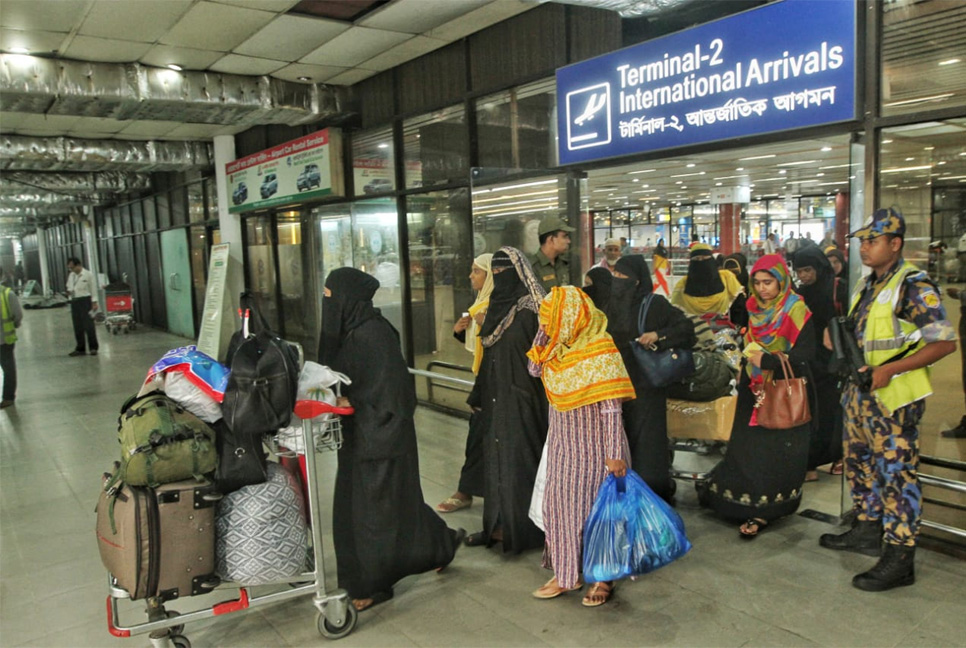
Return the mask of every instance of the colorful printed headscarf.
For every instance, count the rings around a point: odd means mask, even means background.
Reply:
[[[468,310],[471,318],[470,325],[466,331],[465,348],[474,354],[473,373],[477,375],[482,359],[483,348],[479,335],[480,328],[477,324],[475,318],[477,314],[486,312],[494,286],[491,265],[492,254],[484,253],[474,259],[473,265],[486,271],[486,277],[484,283],[475,300]]]
[[[768,352],[788,352],[794,345],[802,328],[812,315],[802,298],[793,291],[789,271],[781,257],[776,254],[764,255],[756,262],[751,271],[752,287],[752,295],[747,302],[749,317],[749,326],[746,336],[746,343],[756,343]],[[768,301],[762,300],[754,287],[754,275],[761,271],[766,271],[779,281],[779,293],[775,299]]]
[[[608,332],[606,316],[594,306],[590,298],[575,286],[552,287],[551,293],[540,304],[539,319],[547,338],[546,344],[533,346],[527,353],[529,359],[542,366],[542,378],[549,402],[557,411],[567,411],[608,399],[630,400],[636,396],[621,355]]]

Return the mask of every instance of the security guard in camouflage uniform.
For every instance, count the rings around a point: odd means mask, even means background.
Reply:
[[[919,422],[925,410],[925,397],[932,393],[928,367],[956,349],[956,335],[942,305],[938,288],[927,275],[901,257],[906,227],[902,215],[892,208],[877,210],[866,226],[850,234],[861,241],[860,252],[863,264],[872,268],[872,273],[859,282],[853,294],[850,316],[855,325],[855,334],[867,364],[862,370],[872,372],[871,392],[862,392],[855,384],[849,384],[842,397],[845,414],[846,471],[857,516],[852,528],[842,535],[824,534],[819,541],[823,547],[881,557],[873,568],[852,578],[854,587],[868,591],[880,591],[914,583],[914,553],[921,520],[922,495],[917,473],[919,461]]]
[[[540,249],[529,258],[538,281],[549,294],[551,287],[558,286],[572,285],[570,274],[568,252],[571,244],[570,233],[576,231],[557,216],[551,216],[541,220],[538,230]]]

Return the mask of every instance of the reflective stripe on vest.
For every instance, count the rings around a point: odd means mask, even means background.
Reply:
[[[8,287],[3,287],[0,296],[0,301],[2,313],[2,332],[4,344],[14,344],[17,340],[15,324],[13,318],[12,311],[9,304],[9,296],[11,289]]]
[[[921,330],[914,323],[901,319],[895,315],[903,283],[910,275],[920,272],[915,266],[903,260],[892,277],[870,304],[863,337],[864,358],[870,367],[880,366],[900,354],[911,355],[924,346]],[[888,385],[874,392],[884,407],[890,414],[901,407],[926,397],[932,393],[928,366],[894,376]],[[864,283],[860,283],[853,296],[850,313],[854,313],[862,294]]]

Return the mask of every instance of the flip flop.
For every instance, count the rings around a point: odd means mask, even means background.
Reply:
[[[553,577],[545,584],[531,594],[536,598],[545,600],[555,598],[567,592],[581,590],[582,584],[578,582],[576,586],[572,588],[563,588],[558,585],[556,577]]]
[[[828,472],[832,475],[842,475],[844,470],[843,462],[838,460],[837,462],[833,462]]]
[[[387,591],[381,591],[373,593],[370,597],[357,599],[353,599],[352,603],[356,608],[358,612],[367,610],[379,604],[383,603],[392,599],[394,595],[391,589]],[[356,603],[358,601],[363,601],[368,599],[369,602],[360,608]]]
[[[436,506],[436,511],[440,513],[451,513],[472,506],[472,498],[465,500],[455,497],[449,497]]]
[[[757,537],[762,530],[769,524],[763,520],[755,518],[748,518],[739,528],[739,533],[742,539],[751,540]],[[753,532],[751,529],[753,527]]]

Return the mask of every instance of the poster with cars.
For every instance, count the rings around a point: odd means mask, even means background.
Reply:
[[[287,204],[294,204],[330,195],[340,196],[344,195],[341,158],[341,132],[334,128],[328,128],[225,164],[230,200],[229,212],[236,213]]]

